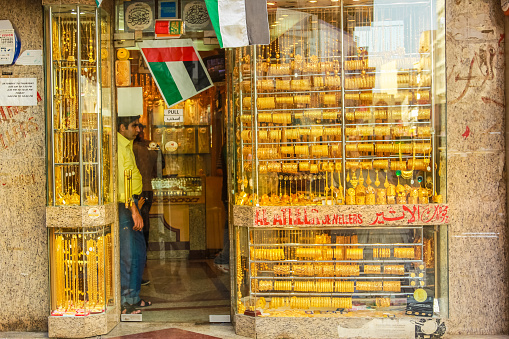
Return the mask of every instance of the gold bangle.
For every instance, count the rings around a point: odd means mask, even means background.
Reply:
[[[244,130],[241,132],[241,136],[242,140],[246,141],[247,142],[251,142],[252,138],[252,131],[250,130]]]
[[[388,110],[383,110],[377,109],[376,111],[375,109],[374,116],[375,120],[386,120],[388,116],[387,111]],[[377,134],[375,133],[375,135],[379,135]]]
[[[268,138],[268,134],[267,130],[262,130],[258,131],[258,136],[259,140],[267,140]]]
[[[288,155],[293,154],[295,153],[294,148],[294,146],[281,146],[280,149],[281,154]]]
[[[389,167],[389,161],[387,160],[383,160],[377,159],[379,160],[373,160],[373,168],[378,169],[388,169]]]
[[[240,118],[241,122],[244,123],[251,123],[252,116],[249,114],[242,114]]]
[[[399,161],[391,160],[390,165],[391,170],[407,170],[407,162],[405,161]]]
[[[281,139],[281,130],[277,129],[279,130],[270,130],[269,133],[269,138],[272,140],[280,141]]]
[[[359,143],[357,147],[358,151],[361,152],[374,152],[374,145],[371,143]]]
[[[345,151],[350,152],[357,152],[358,150],[358,144],[356,143],[350,143],[345,145]]]
[[[294,146],[294,151],[296,155],[308,155],[309,153],[309,147],[306,145],[296,145],[298,146]]]
[[[310,132],[312,137],[317,138],[323,136],[323,128],[321,127],[312,127]]]
[[[390,126],[375,126],[374,131],[375,136],[390,136],[391,132],[391,130]]]

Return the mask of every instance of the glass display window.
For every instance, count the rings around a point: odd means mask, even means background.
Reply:
[[[445,199],[445,97],[443,63],[443,25],[438,24],[444,15],[442,1],[427,0],[423,1],[345,1],[326,4],[281,1],[269,6],[270,45],[235,49],[229,54],[232,94],[230,99],[232,116],[231,123],[234,130],[235,205],[367,205],[444,203]]]

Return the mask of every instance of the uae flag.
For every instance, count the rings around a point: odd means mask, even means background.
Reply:
[[[145,61],[149,68],[154,79],[168,106],[172,106],[193,96],[213,86],[211,79],[203,62],[195,48],[191,39],[178,39],[180,40],[160,41],[145,41],[138,44]]]
[[[205,0],[206,6],[219,43],[222,48],[233,47],[239,47],[258,44],[266,45],[270,43],[270,38],[267,9],[267,0]]]

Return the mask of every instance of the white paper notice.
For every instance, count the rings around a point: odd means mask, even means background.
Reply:
[[[21,55],[16,61],[16,65],[42,65],[42,50],[25,50]]]
[[[117,102],[118,106],[117,113],[119,117],[129,117],[143,114],[143,87],[126,87],[122,88],[118,87],[117,90]]]
[[[0,106],[37,106],[37,78],[0,78]]]
[[[13,62],[15,53],[15,34],[13,29],[0,29],[0,65],[9,65]]]
[[[164,112],[164,122],[168,123],[177,122],[183,122],[184,118],[183,109],[165,109]]]

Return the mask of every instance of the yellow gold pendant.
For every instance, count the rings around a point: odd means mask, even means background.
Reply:
[[[356,185],[357,186],[359,181],[357,179],[355,172],[352,173],[352,178],[350,179],[350,183],[354,189],[355,187],[356,189]]]
[[[372,181],[370,177],[369,170],[368,171],[366,182],[368,185],[371,185]]]
[[[362,172],[362,167],[360,170],[360,176],[358,182],[360,185],[363,185],[364,181],[363,173]]]
[[[381,183],[379,179],[379,172],[380,171],[376,170],[376,177],[375,184],[377,188],[380,184]]]

